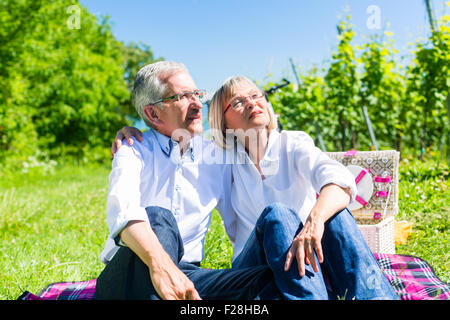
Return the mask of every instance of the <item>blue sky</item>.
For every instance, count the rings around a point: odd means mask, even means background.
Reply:
[[[271,0],[129,0],[81,0],[80,3],[86,6],[90,12],[98,16],[109,15],[113,33],[117,39],[126,42],[143,42],[150,45],[156,57],[183,62],[188,68],[198,87],[206,89],[212,93],[229,76],[241,74],[263,83],[269,80],[279,82],[283,76],[294,81],[289,61],[289,57],[303,70],[307,70],[315,64],[321,67],[329,59],[337,45],[336,25],[345,14],[347,8],[352,17],[352,22],[357,33],[355,40],[360,41],[374,33],[382,33],[384,28],[394,33],[395,46],[403,52],[408,52],[408,43],[420,38],[425,38],[429,33],[429,26],[423,0]],[[370,5],[376,5],[380,10],[381,29],[369,29],[366,25],[372,14],[366,11]],[[450,13],[443,0],[432,0],[436,17],[441,16],[443,12]]]

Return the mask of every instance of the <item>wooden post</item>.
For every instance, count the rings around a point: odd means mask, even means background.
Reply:
[[[431,30],[433,34],[436,30],[436,26],[435,24],[434,13],[432,8],[432,4],[430,0],[424,0],[428,16]]]

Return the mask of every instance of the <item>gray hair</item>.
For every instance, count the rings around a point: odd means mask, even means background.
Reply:
[[[140,116],[148,126],[152,127],[151,123],[148,119],[144,112],[144,108],[153,102],[162,99],[167,90],[167,86],[166,81],[168,76],[177,72],[184,72],[188,73],[188,71],[184,64],[172,61],[160,61],[145,66],[138,71],[135,79],[132,98],[134,106]],[[158,104],[162,110],[163,108],[162,104]]]

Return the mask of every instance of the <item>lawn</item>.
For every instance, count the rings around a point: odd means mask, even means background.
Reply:
[[[104,265],[97,259],[108,233],[105,217],[105,203],[108,187],[109,166],[91,165],[86,166],[64,165],[46,173],[36,170],[28,172],[3,173],[0,180],[0,272],[0,299],[15,299],[25,290],[35,293],[51,282],[88,280],[97,277]],[[435,160],[424,163],[402,160],[400,168],[400,213],[396,220],[414,221],[413,233],[406,244],[397,246],[397,253],[416,255],[429,262],[443,281],[450,282],[449,247],[450,196],[448,180],[449,171],[448,166],[438,165]],[[201,266],[211,268],[229,267],[232,250],[219,215],[214,210],[210,231],[207,235],[205,248],[206,256]]]

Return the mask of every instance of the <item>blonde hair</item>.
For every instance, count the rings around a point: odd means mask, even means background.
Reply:
[[[214,93],[209,106],[209,124],[213,141],[220,147],[224,149],[229,149],[233,146],[230,143],[226,143],[231,141],[226,139],[226,132],[223,106],[225,105],[234,94],[234,88],[241,83],[244,82],[256,87],[256,85],[250,80],[244,76],[236,76],[226,79],[225,81],[219,89]],[[271,108],[267,108],[269,116],[269,121],[268,128],[269,132],[277,128],[277,120]]]

